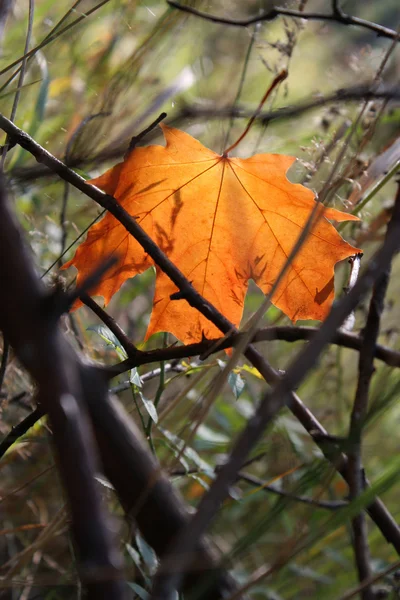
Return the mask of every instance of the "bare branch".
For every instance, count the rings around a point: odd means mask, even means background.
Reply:
[[[109,367],[103,367],[109,378],[125,372],[132,368],[161,361],[167,361],[203,355],[210,355],[235,346],[243,336],[243,333],[237,333],[227,337],[214,339],[186,345],[173,345],[166,348],[162,348],[146,351],[138,351],[137,356]],[[280,340],[288,342],[306,341],[311,340],[318,330],[314,327],[278,326],[270,326],[257,331],[251,340],[251,344],[267,341]],[[359,351],[363,343],[363,338],[359,335],[339,330],[334,335],[331,344]],[[375,357],[393,367],[400,367],[400,352],[379,344],[375,345]],[[108,314],[101,309],[102,313]],[[106,319],[102,321],[107,324]]]
[[[377,88],[370,85],[361,85],[348,88],[340,89],[326,96],[320,96],[316,98],[302,101],[293,106],[289,106],[270,111],[260,112],[254,120],[264,125],[277,120],[297,117],[310,110],[324,106],[331,103],[367,100],[398,100],[400,97],[400,86],[381,86]],[[208,119],[211,118],[227,118],[231,117],[244,118],[248,118],[253,115],[253,111],[240,107],[210,107],[206,108],[193,106],[184,106],[181,111],[180,116],[190,118],[203,117]]]
[[[294,494],[281,490],[275,486],[267,483],[258,478],[240,471],[238,474],[238,479],[246,482],[259,489],[268,493],[270,493],[305,504],[319,508],[331,510],[336,510],[348,505],[348,502],[344,500],[333,501],[315,500],[311,498],[303,496],[297,496]]]
[[[384,306],[384,300],[389,282],[391,267],[391,262],[388,263],[381,273],[374,286],[366,324],[363,334],[363,344],[360,350],[358,370],[358,383],[352,411],[349,435],[351,449],[348,455],[349,489],[351,499],[355,498],[364,490],[364,477],[361,453],[361,440],[363,425],[367,414],[370,383],[374,372],[374,359],[377,339],[379,334],[381,317]],[[360,583],[368,580],[372,574],[366,524],[364,514],[360,513],[352,520],[354,552]],[[399,182],[393,213],[387,229],[387,237],[394,230],[398,229],[400,221],[400,184]],[[361,593],[362,600],[371,600],[375,597],[370,586],[366,585]]]
[[[26,434],[29,429],[44,415],[43,409],[40,407],[38,407],[30,413],[19,423],[15,426],[11,428],[10,432],[4,437],[0,444],[0,459],[15,442],[21,437]]]
[[[397,32],[376,23],[345,14],[339,7],[337,3],[332,13],[305,12],[281,7],[275,7],[256,16],[246,19],[238,20],[220,17],[198,10],[188,5],[183,5],[173,0],[167,0],[167,4],[176,9],[212,22],[239,27],[246,27],[255,23],[272,21],[279,16],[285,16],[307,20],[314,20],[329,21],[348,26],[357,26],[372,31],[381,37],[392,39],[396,39],[398,36]]]
[[[333,337],[337,329],[375,282],[400,247],[400,222],[396,220],[382,247],[369,263],[367,268],[352,290],[335,305],[311,342],[299,354],[289,367],[284,377],[280,378],[271,392],[267,393],[256,411],[240,434],[229,456],[227,463],[222,467],[207,493],[202,497],[197,510],[189,525],[170,548],[166,558],[167,570],[162,564],[154,586],[152,600],[169,600],[174,591],[179,589],[182,575],[185,569],[186,554],[191,552],[194,543],[203,535],[227,494],[243,462],[259,439],[267,425],[271,422],[283,406],[293,407],[294,400],[292,390],[296,388],[316,363],[322,351]],[[397,545],[400,541],[400,530],[397,526]]]
[[[98,369],[81,365],[81,374],[85,395],[92,420],[105,474],[112,484],[128,517],[136,522],[143,536],[161,559],[171,543],[187,525],[189,516],[182,500],[161,469],[159,464],[150,452],[147,444],[134,422],[120,405],[107,395],[107,382],[104,378],[99,387]],[[195,545],[191,556],[187,557],[189,567],[185,575],[184,586],[185,590],[195,589],[202,581],[209,579],[208,600],[217,600],[231,596],[237,589],[236,581],[222,568],[218,567],[218,557],[208,542],[204,539]],[[97,382],[96,388],[92,382]]]
[[[72,350],[58,331],[56,318],[46,310],[47,296],[44,288],[36,274],[19,230],[13,219],[7,203],[4,183],[2,179],[0,193],[0,214],[1,218],[0,255],[8,257],[0,265],[0,328],[9,341],[19,359],[36,381],[38,386],[38,401],[49,415],[58,461],[69,501],[72,518],[72,531],[77,546],[80,575],[86,587],[90,599],[112,598],[121,599],[125,597],[125,585],[122,580],[121,558],[113,543],[109,518],[102,505],[99,491],[96,486],[94,476],[98,468],[89,422],[82,401],[81,387]],[[106,580],[98,581],[102,570],[106,575]]]
[[[115,336],[121,344],[129,358],[124,362],[136,362],[140,360],[142,353],[129,339],[118,323],[87,294],[80,294],[80,298],[83,303],[94,312]],[[131,365],[127,370],[134,367],[136,365]]]
[[[400,88],[395,86],[391,87],[382,86],[377,89],[367,85],[362,85],[338,90],[329,95],[305,100],[299,104],[261,113],[254,120],[264,125],[276,120],[294,118],[310,110],[332,103],[365,100],[398,100],[400,96]],[[181,121],[190,118],[204,118],[208,119],[215,118],[250,118],[255,112],[240,106],[221,107],[217,106],[206,108],[195,106],[184,106],[173,118],[169,123],[176,125]],[[43,167],[38,166],[14,169],[12,174],[15,179],[25,182],[29,180],[50,175],[55,169],[48,165]],[[125,147],[114,147],[109,151],[104,151],[95,157],[98,163],[119,158],[123,155],[126,149]],[[67,162],[70,167],[77,167],[86,164],[81,160]],[[92,156],[90,162],[94,161]]]

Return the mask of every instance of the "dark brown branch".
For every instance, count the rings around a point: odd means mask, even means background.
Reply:
[[[229,491],[243,462],[260,438],[265,428],[275,417],[281,408],[286,405],[293,408],[296,404],[292,390],[296,388],[315,365],[320,355],[344,320],[368,291],[386,267],[400,247],[400,222],[395,224],[379,252],[374,256],[353,289],[336,304],[314,337],[292,362],[284,377],[280,378],[271,392],[267,393],[254,414],[240,434],[229,456],[227,463],[222,467],[207,493],[202,497],[197,510],[189,525],[169,549],[165,564],[161,564],[159,574],[156,578],[152,600],[169,600],[174,590],[179,590],[182,574],[185,570],[186,554],[191,552],[194,542],[203,535]],[[400,531],[396,525],[397,533],[396,543],[399,551]],[[345,474],[348,479],[348,471],[346,467]],[[341,466],[341,472],[345,469]]]
[[[148,445],[132,419],[126,413],[123,408],[107,396],[107,380],[103,378],[101,391],[98,386],[94,392],[93,381],[98,381],[98,369],[81,366],[81,375],[89,410],[93,421],[97,443],[100,451],[105,474],[112,484],[127,515],[136,522],[142,535],[161,559],[172,541],[186,526],[189,520],[189,516],[181,498],[163,473],[158,463],[148,449]],[[237,589],[234,579],[223,569],[218,567],[218,557],[204,538],[194,548],[188,560],[189,567],[184,580],[184,589],[189,592],[209,577],[208,600],[220,600],[234,594]]]
[[[364,489],[364,477],[361,453],[361,444],[363,425],[367,414],[370,383],[374,372],[374,361],[377,339],[379,334],[381,318],[384,307],[384,301],[389,283],[391,267],[390,261],[374,284],[366,325],[363,332],[363,342],[359,356],[357,388],[351,416],[349,436],[351,449],[348,455],[349,493],[350,499],[355,499]],[[367,526],[364,513],[360,513],[352,521],[354,552],[360,583],[369,580],[372,574],[370,563],[370,554],[368,545]],[[400,219],[400,185],[399,183],[393,211],[387,230],[387,237],[394,230],[399,229]],[[371,600],[375,597],[371,587],[367,585],[361,592],[362,600]]]
[[[87,294],[81,294],[80,298],[83,303],[92,310],[116,337],[124,349],[129,358],[124,362],[135,362],[140,361],[141,351],[137,349],[135,345],[131,342],[125,333],[115,320],[103,309]],[[133,364],[129,369],[135,366]]]
[[[255,487],[260,488],[260,491],[264,491],[270,493],[302,503],[319,508],[331,510],[336,510],[344,507],[348,505],[348,502],[344,500],[332,501],[315,500],[311,498],[303,496],[297,496],[289,492],[284,491],[271,484],[267,484],[262,480],[258,478],[240,471],[238,474],[238,479],[246,482]]]
[[[235,346],[245,334],[238,333],[225,338],[219,338],[186,345],[175,345],[165,348],[161,348],[148,351],[138,351],[137,356],[109,367],[104,368],[110,378],[136,367],[155,362],[172,360],[198,356],[213,351],[218,352]],[[316,327],[271,326],[259,330],[252,339],[250,343],[278,340],[289,342],[295,342],[303,340],[311,340],[318,330]],[[332,344],[359,351],[363,344],[363,336],[338,330],[331,342]],[[393,367],[400,367],[400,353],[385,346],[375,344],[375,357]]]
[[[4,183],[1,179],[0,200],[0,256],[7,257],[0,265],[0,328],[9,341],[19,359],[38,384],[38,402],[48,414],[59,465],[69,502],[72,519],[72,532],[77,548],[79,572],[91,600],[111,598],[124,599],[125,585],[122,580],[121,559],[113,543],[109,519],[102,505],[100,494],[95,484],[94,475],[98,469],[91,431],[85,408],[82,403],[82,393],[73,352],[58,330],[56,318],[47,310],[48,298],[44,287],[38,278],[19,230],[14,221],[7,203]],[[101,573],[106,573],[106,580],[100,581]]]
[[[1,361],[0,366],[0,392],[1,392],[6,372],[8,359],[9,355],[9,344],[7,340],[3,334],[3,344]]]
[[[106,522],[99,501],[99,492],[93,476],[99,469],[94,460],[90,458],[92,433],[86,418],[86,405],[77,403],[75,399],[83,399],[89,409],[106,475],[114,486],[125,509],[137,522],[145,538],[160,556],[189,519],[183,503],[176,495],[171,485],[161,473],[159,465],[151,456],[144,442],[127,415],[107,398],[107,382],[99,369],[82,365],[72,349],[58,331],[56,320],[48,313],[46,293],[32,266],[27,252],[22,252],[23,242],[1,198],[0,207],[1,225],[0,254],[9,258],[0,264],[0,328],[4,331],[16,353],[38,384],[41,406],[49,415],[54,441],[58,450],[58,459],[70,500],[74,536],[78,543],[81,569],[80,574],[87,585],[88,597],[92,600],[118,600],[123,598],[125,588],[119,580],[118,556],[113,549],[108,549]],[[201,542],[192,555],[193,567],[186,581],[192,585],[211,573],[212,585],[210,598],[217,600],[235,592],[235,583],[223,569],[215,569],[216,558],[206,542]],[[41,415],[37,413],[29,417],[30,424]]]
[[[182,501],[168,480],[162,473],[158,464],[149,451],[147,445],[132,420],[117,403],[110,400],[107,394],[106,382],[97,369],[80,364],[79,368],[86,401],[93,420],[95,433],[101,456],[105,474],[115,489],[117,495],[128,516],[136,522],[143,536],[161,558],[178,532],[187,524],[189,516]],[[236,589],[236,583],[225,570],[216,568],[217,557],[207,541],[202,541],[193,554],[193,563],[186,576],[184,587],[190,589],[211,574],[211,583],[208,592],[208,600],[219,600],[223,597],[232,595]],[[4,451],[40,419],[44,412],[38,408],[12,430],[2,443]]]
[[[255,119],[257,121],[264,125],[276,120],[292,118],[299,116],[309,111],[332,103],[364,100],[398,100],[400,97],[400,86],[382,87],[377,89],[368,85],[361,85],[348,88],[340,89],[328,95],[300,102],[297,105],[285,107],[270,111],[260,112]],[[186,106],[182,108],[181,113],[183,117],[192,118],[201,117],[208,118],[227,118],[231,117],[242,118],[248,118],[254,113],[247,109],[239,107],[229,107],[224,108],[216,107],[203,108],[194,106]]]
[[[19,423],[15,426],[11,428],[10,432],[4,437],[0,444],[0,460],[10,447],[21,437],[26,434],[29,429],[34,426],[37,421],[44,415],[42,407],[38,407],[30,413]]]
[[[330,13],[306,12],[279,7],[275,7],[256,16],[246,19],[238,20],[220,17],[198,10],[188,5],[183,5],[173,0],[166,0],[170,6],[179,10],[211,22],[239,27],[246,27],[255,23],[272,21],[279,16],[285,16],[309,20],[314,20],[329,21],[348,26],[357,26],[374,32],[379,36],[393,39],[397,39],[397,32],[376,23],[345,14],[338,6]]]
[[[163,112],[146,128],[141,132],[139,134],[132,137],[129,144],[128,153],[132,151],[151,131],[155,129],[157,125],[167,117],[167,113]]]

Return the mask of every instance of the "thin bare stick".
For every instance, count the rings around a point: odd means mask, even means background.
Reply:
[[[396,38],[397,32],[375,23],[360,18],[345,14],[342,10],[338,8],[329,14],[313,12],[306,12],[279,7],[275,7],[254,17],[241,20],[236,20],[209,14],[196,9],[188,5],[183,5],[173,0],[166,0],[170,6],[179,10],[211,22],[241,27],[246,27],[255,23],[272,21],[280,15],[309,20],[333,21],[343,25],[361,27],[374,32],[379,36],[391,39]]]
[[[367,414],[370,383],[374,372],[374,358],[376,343],[379,334],[381,318],[384,307],[384,300],[389,282],[391,266],[389,261],[374,284],[366,325],[363,332],[363,343],[359,355],[357,388],[351,415],[349,438],[352,447],[348,454],[349,484],[350,499],[356,498],[364,490],[364,479],[361,452],[361,443],[363,426]],[[372,574],[370,563],[370,555],[368,543],[367,528],[364,514],[360,513],[352,521],[354,553],[360,583],[368,581]],[[400,184],[399,182],[392,217],[387,229],[388,236],[400,221]],[[370,586],[366,585],[361,592],[362,600],[372,600],[375,596]]]
[[[39,279],[8,204],[4,181],[0,182],[0,213],[1,217],[0,254],[8,258],[1,262],[0,275],[0,328],[5,334],[19,359],[38,385],[38,402],[49,415],[58,462],[69,502],[72,519],[72,531],[79,558],[80,574],[87,590],[88,599],[99,600],[108,598],[123,599],[125,592],[119,552],[113,542],[109,519],[94,480],[94,474],[99,470],[92,432],[85,407],[82,402],[82,393],[78,370],[72,349],[58,330],[57,317],[47,310],[48,297],[44,287]],[[92,569],[103,568],[107,573],[107,581],[100,582],[93,578]]]
[[[251,117],[245,129],[238,139],[230,146],[223,152],[223,156],[227,157],[230,152],[238,146],[245,137],[249,131],[257,117],[261,112],[263,106],[268,98],[276,87],[283,81],[288,77],[288,73],[285,69],[277,75],[268,89],[264,95],[258,107],[254,113]]]
[[[246,332],[240,332],[218,339],[206,340],[196,343],[184,345],[178,345],[146,351],[139,351],[137,356],[104,369],[110,379],[135,367],[165,360],[174,360],[197,356],[209,355],[235,346],[242,337],[246,335]],[[252,344],[265,341],[281,340],[291,343],[311,340],[318,330],[314,327],[286,326],[270,326],[258,330],[250,340]],[[336,332],[331,344],[357,351],[362,347],[363,339],[360,335],[341,330]],[[375,348],[375,357],[393,367],[400,367],[400,352],[379,344]],[[96,311],[100,308],[96,303]]]
[[[140,360],[141,351],[131,342],[125,333],[115,320],[113,317],[112,317],[93,300],[89,295],[84,293],[85,294],[80,294],[81,301],[97,315],[100,319],[110,330],[115,336],[121,344],[128,356],[128,361],[135,361]]]
[[[292,118],[299,116],[313,109],[325,106],[328,104],[340,102],[350,102],[364,100],[396,100],[400,98],[400,86],[387,86],[381,85],[376,89],[369,85],[358,85],[352,87],[339,89],[329,95],[302,101],[295,105],[260,113],[255,120],[264,125],[276,120]],[[250,118],[254,112],[245,108],[228,106],[224,108],[214,107],[205,108],[194,106],[185,106],[181,111],[180,116],[183,118],[190,118],[203,117],[209,119],[229,118],[233,116],[239,118]]]

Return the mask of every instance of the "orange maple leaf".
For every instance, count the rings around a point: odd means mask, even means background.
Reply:
[[[232,158],[214,153],[185,132],[162,125],[166,147],[156,145],[134,149],[122,162],[90,182],[117,199],[192,283],[194,287],[235,325],[240,323],[247,286],[251,277],[266,295],[271,289],[315,205],[314,194],[302,185],[289,182],[285,174],[296,158],[274,154],[259,154],[247,159]],[[355,216],[321,206],[324,215],[316,223],[273,296],[272,302],[292,319],[325,319],[334,298],[334,264],[360,251],[344,241],[327,219],[338,221],[357,220]],[[127,279],[146,270],[154,263],[139,244],[109,212],[101,221],[90,228],[86,241],[79,246],[74,258],[63,267],[75,266],[78,270],[77,283],[85,279],[102,260],[117,252],[120,260],[90,292],[103,297],[106,305]],[[157,331],[169,331],[185,343],[218,336],[219,330],[184,300],[171,300],[170,296],[178,289],[158,267],[153,309],[146,339]]]

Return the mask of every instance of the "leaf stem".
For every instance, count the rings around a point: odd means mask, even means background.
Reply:
[[[225,158],[233,149],[235,149],[248,133],[253,123],[260,113],[265,102],[277,85],[286,79],[288,75],[288,71],[284,69],[277,75],[268,89],[264,95],[257,109],[250,119],[244,131],[238,139],[222,153]]]
[[[232,106],[236,107],[238,103],[242,93],[245,79],[249,63],[250,57],[254,44],[256,36],[256,31],[257,25],[256,25],[252,34],[250,40],[245,57],[241,75],[238,89]],[[232,113],[229,123],[225,138],[224,145],[227,145],[233,126],[235,117]]]

